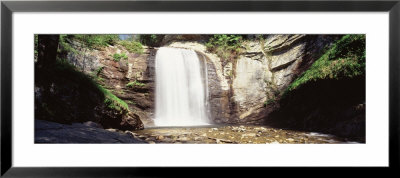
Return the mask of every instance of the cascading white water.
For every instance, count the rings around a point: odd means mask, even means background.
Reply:
[[[156,112],[154,122],[156,126],[183,126],[206,125],[208,124],[207,107],[207,80],[204,81],[206,70],[201,70],[206,67],[203,63],[203,66],[194,50],[161,47],[157,52],[155,61],[156,73]]]

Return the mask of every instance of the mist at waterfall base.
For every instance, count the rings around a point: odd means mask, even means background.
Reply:
[[[192,50],[162,47],[157,52],[155,61],[156,75],[156,96],[155,101],[156,103],[154,125],[157,126],[194,126],[209,125],[208,109],[207,70],[204,60],[200,60],[196,52]]]

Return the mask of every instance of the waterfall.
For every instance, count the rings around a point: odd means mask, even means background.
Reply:
[[[207,106],[208,92],[207,88],[206,65],[200,61],[196,53],[192,50],[173,48],[162,47],[157,52],[155,61],[156,73],[156,112],[154,122],[156,126],[183,126],[204,125],[208,125]]]

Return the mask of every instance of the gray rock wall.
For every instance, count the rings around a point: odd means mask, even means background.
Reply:
[[[291,82],[309,67],[322,53],[325,47],[329,45],[340,36],[320,35],[265,35],[263,40],[256,39],[248,41],[243,44],[244,51],[237,57],[236,61],[227,62],[224,66],[219,57],[207,51],[203,43],[195,41],[186,42],[182,41],[168,43],[170,47],[185,48],[192,49],[200,53],[206,57],[208,61],[208,77],[210,97],[210,105],[212,118],[215,123],[232,123],[255,124],[262,123],[273,108],[269,108],[265,106],[265,102],[270,99],[274,99],[289,86]]]

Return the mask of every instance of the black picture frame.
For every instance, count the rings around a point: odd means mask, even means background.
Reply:
[[[138,11],[159,11],[163,12],[174,11],[184,12],[187,11],[215,11],[236,12],[234,11],[261,12],[268,11],[277,12],[389,12],[389,109],[389,168],[377,168],[386,171],[387,169],[394,170],[399,167],[399,112],[400,90],[399,86],[400,56],[400,0],[390,1],[302,1],[1,1],[1,8],[1,124],[1,176],[12,177],[104,177],[123,177],[134,176],[165,175],[169,173],[175,174],[178,170],[175,168],[139,168],[119,167],[97,168],[93,167],[87,168],[70,167],[66,168],[21,168],[12,166],[12,67],[12,17],[13,12],[115,12]],[[189,171],[193,174],[205,174],[207,173],[197,169]],[[256,169],[251,172],[264,172],[264,170]]]

